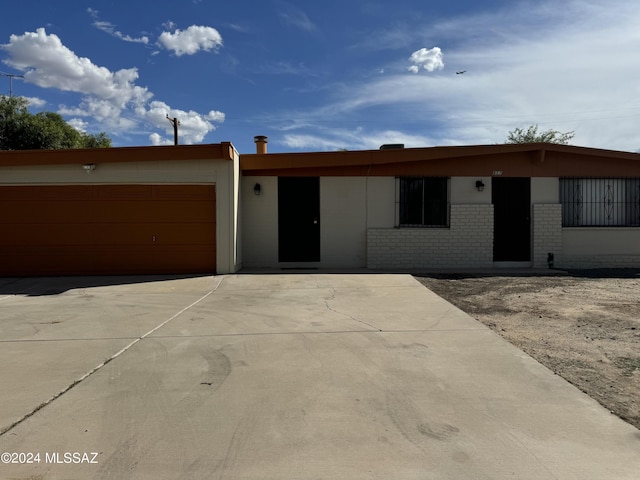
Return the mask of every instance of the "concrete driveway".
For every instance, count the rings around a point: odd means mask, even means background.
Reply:
[[[0,453],[0,479],[492,479],[637,479],[640,468],[640,432],[603,409],[597,403],[407,275],[318,273],[176,278],[130,278],[0,279]]]

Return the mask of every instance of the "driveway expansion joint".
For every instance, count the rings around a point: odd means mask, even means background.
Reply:
[[[122,355],[138,343],[146,338],[210,296],[218,289],[224,279],[223,276],[214,288],[192,303],[141,336],[136,338],[126,346],[104,361],[74,381],[69,385],[63,389],[10,425],[0,431],[0,438],[25,421],[84,381],[109,363]]]

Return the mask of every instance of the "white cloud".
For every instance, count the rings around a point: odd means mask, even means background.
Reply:
[[[217,51],[223,44],[222,38],[218,31],[212,27],[192,25],[183,31],[177,29],[174,33],[168,32],[163,32],[159,38],[158,43],[168,50],[174,52],[177,56],[188,55],[192,55],[201,51]]]
[[[289,133],[284,135],[281,143],[290,148],[303,150],[310,149],[324,151],[332,151],[344,149],[355,150],[368,150],[377,149],[384,144],[404,144],[407,148],[429,146],[433,140],[426,136],[414,135],[394,130],[377,130],[358,127],[354,129],[323,128],[314,133],[304,134]]]
[[[80,132],[86,132],[88,125],[89,124],[81,119],[74,118],[69,120],[66,122],[70,125],[75,129]]]
[[[87,12],[95,19],[93,26],[100,30],[113,36],[114,37],[126,42],[148,44],[150,39],[146,36],[135,38],[124,34],[116,30],[114,25],[110,22],[104,21],[99,20],[99,11],[88,7]]]
[[[178,25],[174,22],[170,20],[168,20],[162,24],[162,27],[168,30],[175,30],[177,26]]]
[[[136,38],[128,35],[123,34],[119,31],[115,30],[114,25],[109,22],[101,21],[96,21],[93,25],[100,30],[105,32],[117,38],[126,42],[148,44],[150,39],[146,36]]]
[[[179,127],[178,131],[181,144],[186,144],[199,143],[203,141],[206,134],[216,129],[212,122],[220,123],[224,121],[224,115],[222,112],[212,111],[205,116],[198,113],[192,110],[186,111],[172,108],[164,102],[158,101],[152,101],[147,108],[142,108],[138,109],[138,114],[157,128],[165,131],[165,133],[173,138],[173,124],[166,118],[177,118],[179,122]],[[158,137],[152,137],[157,140]]]
[[[11,35],[9,44],[1,45],[10,57],[4,63],[24,72],[24,80],[44,88],[51,88],[94,95],[105,100],[109,100],[121,109],[130,101],[139,102],[147,100],[151,95],[146,88],[136,86],[135,81],[138,77],[137,68],[125,69],[114,72],[94,64],[87,58],[77,56],[63,44],[56,35],[48,35],[43,27],[34,32],[27,32],[21,36]]]
[[[242,33],[246,33],[250,31],[251,30],[247,27],[243,25],[236,23],[231,23],[227,25],[230,28],[238,32]]]
[[[307,76],[315,76],[318,74],[303,63],[293,64],[286,61],[276,61],[278,62],[269,63],[258,66],[252,70],[259,74],[270,75],[284,75]]]
[[[165,138],[160,135],[157,133],[153,133],[149,135],[149,139],[152,145],[157,146],[167,145],[171,145],[175,144],[173,139]]]
[[[414,64],[407,69],[413,73],[419,73],[420,67],[429,72],[433,72],[436,70],[440,70],[444,68],[444,63],[442,50],[438,47],[434,47],[430,49],[423,48],[413,52],[409,59],[409,61]]]
[[[31,107],[40,108],[44,107],[47,103],[45,100],[35,97],[24,97],[28,102]]]
[[[314,31],[317,29],[316,25],[312,22],[304,11],[290,4],[283,2],[279,2],[282,10],[279,14],[284,23],[308,32]]]
[[[27,32],[21,36],[11,35],[9,43],[0,46],[8,55],[7,64],[23,72],[25,81],[35,84],[41,87],[79,93],[83,96],[78,106],[60,106],[59,114],[81,118],[92,118],[101,124],[100,129],[111,133],[128,132],[142,128],[145,124],[157,129],[167,130],[165,114],[179,117],[182,124],[182,143],[197,143],[202,141],[207,134],[216,128],[214,124],[224,122],[224,113],[213,110],[205,114],[172,108],[163,102],[152,101],[153,93],[146,88],[136,85],[139,71],[135,68],[123,69],[113,72],[106,68],[95,65],[90,59],[79,57],[64,45],[56,35],[49,35],[41,28],[34,32]]]
[[[224,122],[225,118],[225,114],[223,112],[217,111],[210,111],[208,115],[207,116],[208,119],[215,122]]]

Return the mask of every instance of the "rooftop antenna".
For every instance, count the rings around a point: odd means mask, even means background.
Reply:
[[[174,145],[177,146],[178,144],[178,128],[180,124],[180,121],[176,118],[170,118],[168,114],[167,113],[166,117],[173,126],[174,132]]]
[[[12,95],[12,82],[13,78],[24,78],[24,76],[22,75],[9,74],[2,72],[0,72],[0,76],[2,76],[9,77],[10,81],[10,94],[9,96],[11,99]]]

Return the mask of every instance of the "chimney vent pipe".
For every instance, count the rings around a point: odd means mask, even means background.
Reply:
[[[257,135],[259,136],[254,136],[254,141],[256,144],[256,153],[259,154],[266,154],[267,152],[267,148],[268,138],[267,136]]]

